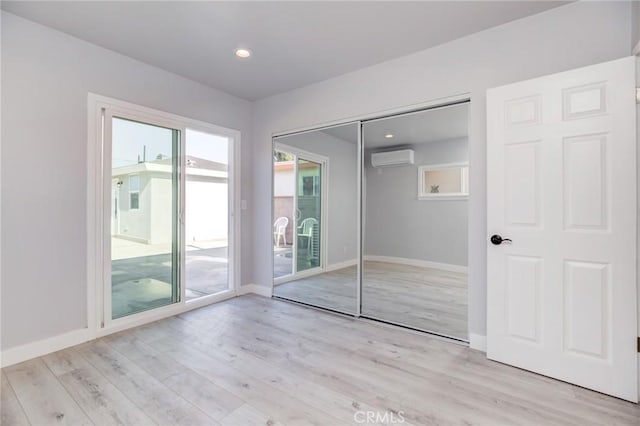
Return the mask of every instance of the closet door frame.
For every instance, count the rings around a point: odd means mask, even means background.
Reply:
[[[353,317],[382,324],[387,324],[433,335],[454,342],[468,344],[467,341],[448,336],[443,336],[437,333],[401,324],[391,323],[379,319],[362,316],[362,293],[364,246],[364,227],[365,223],[364,210],[366,203],[366,183],[364,177],[364,156],[363,125],[368,122],[434,109],[472,102],[472,98],[469,92],[456,95],[432,100],[411,105],[377,112],[341,120],[334,121],[272,133],[272,154],[276,146],[276,140],[282,137],[305,133],[350,124],[358,124],[357,144],[358,157],[357,172],[358,179],[357,186],[358,207],[357,216],[357,305],[355,314],[345,314]],[[274,207],[273,198],[274,190],[273,167],[271,167],[271,181],[272,185],[271,198],[271,211],[273,216]],[[274,297],[275,281],[272,277],[272,297]],[[469,122],[469,134],[472,135],[471,122]],[[469,168],[475,166],[469,160]],[[471,303],[468,303],[468,310],[471,310]],[[469,289],[471,289],[471,280],[469,280]],[[321,306],[316,308],[326,310]],[[467,318],[471,318],[470,311]],[[273,250],[270,255],[273,259]]]

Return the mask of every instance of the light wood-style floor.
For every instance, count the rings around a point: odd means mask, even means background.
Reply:
[[[468,341],[468,278],[466,273],[453,272],[430,268],[375,261],[365,261],[363,271],[362,304],[362,315]],[[274,289],[274,295],[297,301],[346,313],[355,313],[357,300],[357,273],[355,265],[278,285]]]
[[[481,425],[639,425],[640,406],[487,360],[483,353],[425,335],[339,316],[267,298],[244,296],[111,336],[7,368],[2,371],[2,425],[97,424],[151,425],[156,424],[207,425],[356,425],[370,411],[384,419],[404,419],[406,425],[476,424]]]

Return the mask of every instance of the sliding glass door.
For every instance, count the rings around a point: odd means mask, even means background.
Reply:
[[[274,183],[276,195],[274,201],[274,277],[289,280],[300,273],[322,267],[324,259],[323,254],[324,243],[322,239],[323,217],[323,170],[326,166],[326,160],[316,157],[310,161],[311,155],[301,153],[292,147],[280,146],[274,152]]]
[[[102,221],[102,290],[98,305],[101,327],[109,327],[111,322],[140,321],[144,318],[161,315],[149,311],[175,312],[187,304],[201,305],[232,296],[234,292],[234,216],[234,172],[233,167],[235,132],[174,116],[158,115],[129,106],[117,107],[108,104],[101,108],[102,168]]]
[[[178,245],[178,211],[179,195],[178,172],[179,147],[181,134],[180,130],[168,128],[137,122],[113,116],[111,123],[112,146],[111,175],[112,210],[111,221],[111,317],[114,319],[174,303],[178,301],[179,250]]]

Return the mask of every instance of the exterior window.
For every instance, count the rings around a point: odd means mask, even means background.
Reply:
[[[302,177],[302,194],[299,195],[308,196],[320,196],[320,176],[315,175],[313,176],[306,176]]]
[[[134,175],[129,177],[129,204],[131,210],[139,210],[139,196],[140,180],[138,175]]]

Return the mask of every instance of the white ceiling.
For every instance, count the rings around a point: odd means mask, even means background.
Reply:
[[[5,1],[2,9],[218,89],[249,100],[254,100],[276,94],[428,48],[475,32],[559,6],[568,2],[542,1],[520,1],[516,2],[442,1],[408,2],[401,1],[311,2],[207,2],[109,1]],[[250,48],[254,54],[249,60],[239,60],[232,53],[239,46]]]
[[[413,146],[421,144],[457,139],[467,137],[468,133],[468,103],[455,105],[395,116],[363,123],[363,137],[365,149],[381,150],[394,148],[400,146]],[[357,124],[351,123],[344,125],[322,129],[321,131],[337,138],[356,144],[357,140]],[[386,134],[392,134],[394,138],[385,138]]]
[[[351,123],[347,124],[324,129],[321,131],[339,139],[347,141],[354,144],[357,144],[358,138],[358,127],[357,123]]]
[[[377,149],[390,148],[398,146],[413,146],[421,144],[467,137],[468,133],[468,103],[393,117],[363,123],[363,138],[365,149]],[[394,134],[393,138],[389,139],[385,138],[385,134]]]

